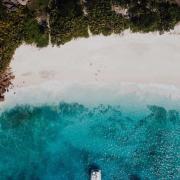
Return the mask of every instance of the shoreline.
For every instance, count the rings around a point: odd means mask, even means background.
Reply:
[[[80,99],[86,98],[88,92],[90,97],[92,96],[95,102],[96,100],[94,93],[101,94],[99,91],[105,91],[104,96],[107,100],[108,93],[115,100],[112,93],[114,90],[118,94],[128,96],[128,94],[138,94],[139,97],[144,94],[150,94],[164,97],[165,96],[171,99],[180,99],[180,73],[179,69],[180,65],[180,55],[179,51],[180,45],[180,41],[178,31],[173,34],[172,32],[161,35],[150,33],[145,34],[137,33],[130,33],[126,31],[123,35],[113,35],[106,37],[102,36],[93,36],[86,39],[83,38],[74,40],[60,47],[53,47],[49,46],[41,49],[28,45],[21,45],[16,51],[10,65],[13,74],[15,78],[12,82],[14,87],[5,93],[5,100],[0,106],[7,106],[13,102],[18,104],[19,102],[30,103],[27,96],[32,97],[37,95],[42,97],[38,99],[40,103],[44,101],[44,97],[43,93],[48,94],[53,97],[51,102],[63,99],[63,101],[70,100],[71,98],[77,100],[81,93],[84,94]],[[77,95],[71,89],[77,86]],[[100,97],[100,101],[102,101],[104,97]],[[112,89],[106,93],[107,89]],[[23,98],[18,96],[25,96]],[[21,101],[17,102],[19,98]],[[148,99],[151,100],[150,96]],[[36,91],[40,92],[32,92]]]

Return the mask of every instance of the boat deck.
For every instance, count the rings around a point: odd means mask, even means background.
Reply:
[[[101,170],[92,170],[91,173],[91,180],[101,180]]]

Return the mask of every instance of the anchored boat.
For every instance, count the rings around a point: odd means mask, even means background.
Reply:
[[[91,172],[91,180],[101,180],[101,170],[97,169],[92,169]]]

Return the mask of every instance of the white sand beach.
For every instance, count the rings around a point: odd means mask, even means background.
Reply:
[[[160,35],[157,33],[142,34],[138,33],[134,34],[126,32],[122,35],[112,35],[108,37],[100,36],[96,36],[85,39],[77,39],[66,44],[60,47],[53,47],[49,46],[45,48],[41,49],[28,45],[21,45],[16,51],[10,66],[16,79],[13,82],[14,86],[5,96],[6,100],[3,104],[16,104],[25,102],[28,103],[41,102],[45,103],[49,101],[51,97],[53,103],[62,99],[74,101],[88,97],[90,102],[96,101],[103,102],[106,100],[111,102],[126,94],[131,97],[145,95],[141,100],[148,103],[152,100],[156,100],[156,96],[176,100],[180,99],[180,43],[179,26],[173,32]],[[151,98],[147,98],[148,94],[152,94]],[[108,97],[109,92],[110,96]]]

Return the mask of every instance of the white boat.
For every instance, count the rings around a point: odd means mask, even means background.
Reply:
[[[91,180],[101,180],[101,170],[97,169],[93,169],[92,171],[91,169]]]

